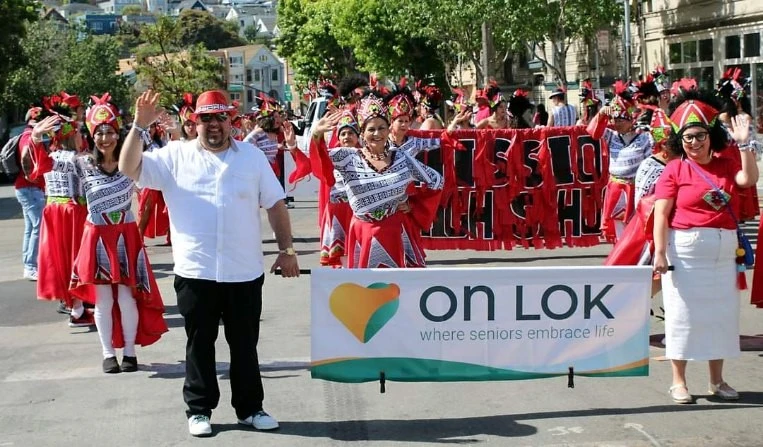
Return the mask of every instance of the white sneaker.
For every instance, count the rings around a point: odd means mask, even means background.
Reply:
[[[274,430],[279,428],[279,424],[274,418],[264,411],[261,410],[250,416],[244,420],[238,419],[239,424],[252,426],[258,430]]]
[[[204,415],[193,415],[188,419],[188,423],[189,433],[193,436],[199,437],[208,436],[212,434],[212,430],[209,417]]]
[[[38,277],[38,274],[36,270],[29,270],[25,269],[24,271],[23,278],[32,281],[37,281]]]

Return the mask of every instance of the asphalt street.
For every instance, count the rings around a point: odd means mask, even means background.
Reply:
[[[349,445],[396,446],[459,445],[538,446],[763,446],[763,334],[763,311],[750,307],[748,295],[742,295],[742,356],[727,363],[726,380],[740,391],[741,399],[734,403],[720,401],[707,394],[707,364],[689,364],[689,389],[697,397],[695,405],[674,405],[669,398],[670,364],[662,359],[662,321],[652,318],[650,376],[641,378],[575,379],[575,389],[567,388],[567,378],[503,382],[418,383],[387,383],[385,394],[380,394],[378,383],[344,384],[310,379],[309,367],[310,341],[309,276],[289,280],[268,274],[265,284],[262,325],[259,349],[266,395],[265,408],[282,423],[279,431],[264,433],[238,426],[230,403],[227,347],[221,334],[217,345],[218,368],[222,398],[212,417],[214,437],[199,440],[188,435],[181,390],[184,373],[185,334],[172,286],[172,251],[159,240],[147,240],[148,250],[167,309],[165,318],[171,330],[157,344],[138,350],[139,373],[110,375],[101,373],[100,345],[95,331],[68,328],[66,317],[55,312],[56,304],[35,300],[35,284],[21,279],[20,249],[23,224],[12,186],[0,186],[0,446],[99,446],[122,445],[151,446],[318,446]],[[601,265],[610,247],[606,245],[583,249],[519,250],[499,252],[449,251],[429,252],[430,267]],[[302,268],[317,268],[316,202],[297,196],[296,208],[290,211]],[[268,267],[278,250],[266,223],[262,231]],[[757,221],[745,227],[755,241]],[[659,297],[653,301],[653,309],[660,307]]]

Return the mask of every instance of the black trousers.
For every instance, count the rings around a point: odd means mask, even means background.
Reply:
[[[187,416],[198,415],[210,416],[213,409],[217,407],[220,395],[217,379],[215,355],[215,344],[218,334],[219,320],[223,320],[225,337],[230,349],[230,379],[232,394],[231,402],[239,419],[245,419],[261,409],[264,395],[257,354],[264,275],[252,281],[235,283],[220,283],[215,281],[175,277],[174,285],[180,314],[184,317],[187,337],[186,354],[186,374],[183,390],[183,397],[188,407]]]

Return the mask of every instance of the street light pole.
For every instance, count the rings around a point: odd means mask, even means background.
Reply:
[[[624,8],[624,59],[624,63],[625,67],[624,72],[624,76],[625,80],[630,79],[631,75],[631,39],[630,16],[630,0],[623,0]]]

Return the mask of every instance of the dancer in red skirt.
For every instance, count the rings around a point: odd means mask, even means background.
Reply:
[[[47,200],[47,204],[43,210],[40,238],[40,246],[38,266],[37,298],[43,300],[58,300],[63,302],[66,308],[71,309],[69,327],[84,327],[94,325],[93,315],[85,310],[81,300],[75,298],[68,289],[73,265],[79,249],[87,212],[79,178],[76,174],[75,165],[78,143],[77,123],[73,118],[75,111],[65,102],[63,96],[55,95],[44,100],[44,114],[49,114],[48,118],[41,121],[32,132],[32,142],[40,141],[42,135],[47,134],[53,136],[48,147],[40,143],[35,143],[36,162],[32,177],[44,176]],[[77,98],[67,94],[65,99],[76,104]]]
[[[157,341],[167,328],[162,316],[164,309],[163,303],[133,215],[130,211],[134,182],[117,170],[118,156],[122,141],[119,135],[121,124],[118,109],[109,102],[109,94],[94,99],[95,103],[87,112],[87,126],[95,144],[94,153],[76,158],[75,169],[82,183],[88,210],[81,246],[73,267],[71,289],[73,294],[83,300],[95,304],[95,318],[103,351],[103,369],[104,373],[132,372],[138,369],[135,345],[147,346]],[[124,349],[121,369],[116,357],[115,347]]]
[[[322,171],[313,169],[314,174],[328,190],[323,211],[321,215],[320,230],[320,265],[339,267],[343,265],[343,258],[346,254],[346,237],[353,214],[349,204],[342,177],[338,170],[333,170],[331,177],[325,177]],[[319,160],[313,163],[313,160],[325,154],[325,148],[322,152],[314,140],[320,138],[325,142],[325,134],[334,129],[337,136],[337,147],[360,147],[359,138],[360,133],[359,126],[351,109],[340,110],[338,109],[326,114],[316,125],[312,131],[315,139],[311,139],[310,148],[311,164],[317,167],[324,163]],[[330,165],[330,160],[324,160]]]
[[[143,188],[138,195],[138,227],[141,234],[144,238],[155,238],[163,236],[167,236],[166,245],[171,245],[169,233],[170,224],[168,211],[163,197],[160,191]],[[147,137],[144,142],[144,150],[149,151],[158,150],[165,145],[162,135],[162,130],[156,121],[150,125]]]
[[[387,106],[378,92],[370,91],[362,98],[357,114],[360,125],[363,148],[341,147],[327,152],[332,164],[320,166],[325,178],[333,178],[333,168],[337,169],[342,176],[353,215],[347,236],[348,266],[352,268],[383,268],[424,267],[424,251],[418,243],[415,232],[421,222],[415,223],[408,205],[408,187],[417,180],[430,190],[441,190],[443,186],[442,176],[404,151],[390,149],[388,138],[390,118],[387,113]],[[325,139],[320,135],[314,134],[312,139],[319,150],[326,151]],[[439,203],[439,197],[432,195],[429,200],[433,203]],[[434,217],[433,211],[428,217],[431,221]]]

